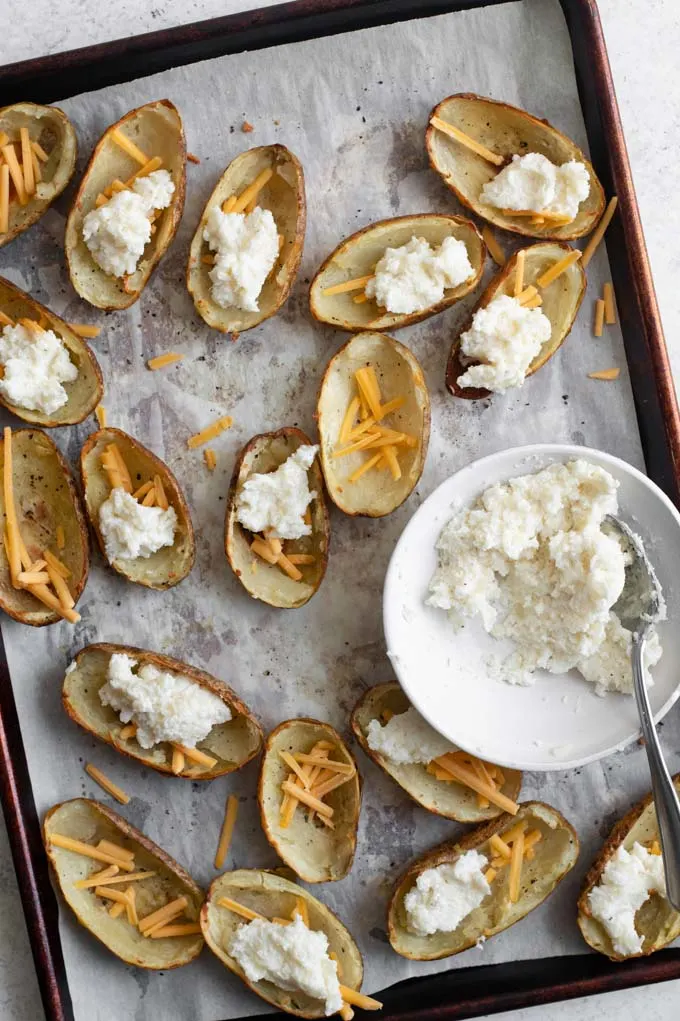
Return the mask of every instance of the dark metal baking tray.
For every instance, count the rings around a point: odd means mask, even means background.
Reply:
[[[607,193],[619,195],[619,208],[607,235],[607,247],[634,397],[638,425],[648,475],[680,506],[680,418],[604,38],[595,0],[560,0],[570,34],[576,75],[592,160]],[[24,99],[47,103],[199,60],[411,19],[487,6],[507,0],[317,0],[296,0],[288,3],[12,64],[0,69],[0,106]],[[680,949],[621,964],[590,954],[465,968],[400,983],[379,994],[385,1005],[381,1021],[449,1021],[672,979],[680,977]],[[0,640],[0,792],[47,1021],[74,1021],[59,936],[57,903],[49,878],[5,653]],[[357,1009],[356,1018],[373,1016]]]

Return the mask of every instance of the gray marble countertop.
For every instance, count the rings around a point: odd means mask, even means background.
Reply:
[[[680,310],[680,198],[677,189],[677,147],[680,136],[680,85],[677,74],[677,55],[680,50],[680,4],[674,0],[598,0],[611,62],[667,341],[676,378],[680,381],[680,337],[676,331]],[[60,0],[58,19],[51,0],[4,0],[2,8],[5,15],[0,50],[0,61],[6,63],[119,37],[122,31],[135,34],[229,13],[252,6],[269,6],[273,0],[250,4],[245,0],[161,0],[145,5],[136,0],[120,0],[115,4],[101,4],[93,0]],[[0,821],[0,1021],[40,1021],[43,1015],[4,825]],[[614,1021],[623,1013],[650,1021],[676,1021],[680,999],[680,981],[493,1016],[499,1021]]]

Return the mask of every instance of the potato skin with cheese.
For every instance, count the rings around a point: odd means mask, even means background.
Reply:
[[[299,898],[306,904],[311,929],[323,931],[328,938],[329,951],[336,954],[342,974],[341,981],[346,987],[359,991],[363,977],[363,963],[361,954],[349,931],[333,913],[303,887],[272,871],[256,869],[239,869],[224,874],[212,882],[200,915],[200,922],[207,945],[225,967],[235,974],[257,995],[276,1008],[297,1017],[315,1019],[325,1017],[324,1003],[305,994],[282,989],[267,981],[250,982],[240,965],[228,952],[228,947],[238,927],[244,923],[243,918],[219,904],[220,898],[227,897],[267,918],[291,918]]]
[[[464,834],[458,841],[447,841],[415,859],[396,883],[388,908],[388,934],[392,948],[401,956],[414,960],[436,960],[456,955],[475,945],[482,935],[488,939],[510,927],[543,903],[577,861],[579,850],[578,836],[572,826],[557,810],[542,802],[524,802],[515,817],[505,813]],[[444,864],[452,864],[465,852],[474,849],[490,858],[494,856],[487,847],[490,836],[505,833],[515,822],[526,820],[528,829],[539,829],[543,837],[533,848],[535,855],[533,861],[523,861],[519,900],[514,904],[509,901],[506,878],[501,871],[491,885],[491,894],[451,932],[440,931],[428,936],[417,935],[407,928],[404,899],[422,871]]]
[[[306,224],[306,200],[303,168],[296,156],[282,144],[255,147],[239,155],[230,163],[217,183],[205,206],[191,243],[187,272],[187,286],[199,315],[212,328],[235,336],[258,325],[278,312],[286,301],[297,276],[302,256]],[[263,171],[272,169],[274,174],[257,196],[257,206],[271,211],[282,239],[279,257],[263,286],[258,300],[259,312],[219,306],[212,297],[209,266],[201,260],[211,253],[203,234],[211,210],[233,195],[241,194]]]
[[[130,111],[106,130],[96,145],[77,191],[67,220],[64,247],[70,280],[79,296],[96,307],[109,311],[128,308],[138,300],[156,266],[174,239],[183,213],[186,184],[186,144],[181,116],[175,106],[167,99],[152,102]],[[162,168],[171,174],[175,189],[170,205],[161,211],[155,221],[156,229],[133,273],[124,279],[106,273],[93,259],[82,237],[83,219],[94,208],[97,195],[115,179],[127,180],[140,166],[113,141],[113,134],[118,128],[151,158],[158,155],[163,159]]]
[[[103,380],[99,365],[92,350],[85,340],[78,336],[66,322],[28,294],[4,278],[0,277],[0,311],[15,322],[22,318],[47,321],[46,329],[50,329],[61,339],[78,371],[77,380],[63,384],[68,396],[67,403],[50,415],[13,404],[0,393],[0,403],[19,418],[27,422],[46,428],[65,426],[80,423],[92,413],[103,396]]]
[[[614,961],[620,961],[647,956],[667,946],[680,936],[680,912],[676,911],[667,900],[655,894],[646,901],[636,914],[635,925],[638,932],[644,937],[641,954],[625,956],[615,951],[611,938],[601,924],[593,918],[590,912],[588,898],[592,889],[600,883],[605,867],[620,847],[630,850],[635,842],[645,845],[659,837],[653,797],[651,793],[630,809],[626,815],[616,823],[588,872],[578,902],[578,912],[577,921],[583,938],[590,947]],[[675,786],[680,794],[680,773],[672,777]]]
[[[319,589],[326,571],[330,538],[330,524],[324,496],[324,482],[317,457],[308,471],[310,490],[317,493],[310,506],[312,534],[295,541],[300,551],[315,556],[314,564],[298,566],[303,576],[298,582],[290,578],[277,566],[268,563],[251,551],[250,544],[252,537],[237,521],[237,497],[247,479],[254,474],[269,472],[279,467],[301,446],[313,443],[305,433],[295,427],[285,427],[276,431],[257,435],[246,444],[237,457],[230,484],[225,519],[225,553],[231,569],[250,596],[277,608],[292,609],[305,605]]]
[[[429,393],[421,366],[409,349],[384,333],[367,331],[355,335],[336,352],[327,365],[321,382],[317,406],[322,468],[329,496],[340,510],[351,516],[382,517],[397,509],[410,495],[420,479],[425,462],[429,442],[431,413]],[[340,458],[334,457],[344,416],[356,390],[355,371],[368,364],[373,365],[383,388],[385,401],[401,395],[407,399],[405,405],[383,423],[412,435],[417,442],[415,447],[406,449],[400,457],[401,479],[395,481],[386,472],[368,471],[355,482],[349,482],[348,478],[360,465],[365,455],[353,454]]]
[[[582,237],[593,229],[603,212],[605,203],[604,191],[591,164],[578,146],[549,123],[509,104],[470,93],[460,93],[448,97],[435,106],[428,119],[425,142],[430,164],[461,203],[483,219],[504,230],[531,237],[564,241]],[[482,187],[495,176],[499,168],[432,126],[428,121],[435,116],[455,126],[486,147],[511,161],[512,156],[537,151],[559,166],[573,159],[586,165],[590,180],[590,193],[571,222],[563,226],[531,224],[530,218],[513,216],[480,201]]]
[[[462,299],[478,285],[485,265],[486,247],[475,225],[468,219],[451,215],[419,214],[379,221],[364,228],[343,241],[327,258],[317,272],[310,287],[310,309],[317,320],[340,329],[356,332],[364,330],[379,331],[404,327],[423,320],[444,310]],[[431,246],[440,246],[448,236],[464,242],[473,271],[472,277],[455,287],[447,290],[441,301],[426,309],[407,314],[390,312],[377,306],[373,299],[357,304],[353,299],[360,291],[329,296],[324,293],[326,289],[343,282],[372,274],[377,263],[388,247],[398,248],[409,243],[413,237],[424,238]]]
[[[11,141],[18,141],[21,127],[27,127],[31,141],[37,142],[48,155],[47,161],[39,163],[42,180],[36,184],[35,194],[23,206],[14,200],[9,206],[9,228],[7,232],[0,234],[0,248],[26,230],[41,218],[55,199],[64,191],[74,173],[77,155],[77,140],[74,128],[67,116],[57,107],[40,105],[29,102],[20,102],[0,109],[0,131],[8,135]]]
[[[565,341],[574,323],[586,290],[586,276],[578,260],[550,285],[540,291],[543,302],[539,309],[550,320],[552,328],[551,335],[529,367],[526,378],[532,375],[548,362]],[[474,315],[478,310],[487,306],[500,294],[513,295],[517,258],[516,252],[489,283],[468,319],[453,341],[446,368],[446,387],[453,396],[469,400],[478,400],[490,397],[492,392],[483,388],[459,387],[458,380],[468,367],[461,358],[461,335],[470,329]],[[525,287],[536,283],[537,278],[559,260],[572,251],[571,245],[554,242],[543,242],[525,248],[525,261],[523,279]]]
[[[119,429],[109,427],[97,431],[88,438],[81,451],[80,462],[87,515],[101,550],[110,567],[130,581],[152,589],[163,590],[178,584],[191,572],[195,559],[195,539],[189,509],[178,483],[168,466],[133,437]],[[169,502],[177,513],[177,526],[173,547],[163,547],[147,558],[109,561],[99,523],[99,513],[103,502],[110,496],[111,488],[107,475],[101,464],[101,457],[109,443],[117,445],[127,466],[133,481],[142,482],[160,475]]]
[[[263,741],[262,729],[256,717],[226,683],[206,672],[174,658],[131,646],[102,643],[87,646],[78,653],[64,678],[62,686],[62,704],[71,719],[89,733],[111,745],[119,752],[165,775],[185,777],[194,781],[208,781],[241,768],[259,754]],[[142,665],[150,664],[160,670],[185,677],[220,698],[232,711],[232,719],[226,723],[215,726],[198,746],[200,750],[217,759],[216,765],[199,773],[192,772],[190,760],[178,775],[172,771],[171,757],[162,747],[142,748],[134,737],[123,741],[120,735],[122,725],[116,711],[100,702],[99,691],[106,682],[109,661],[113,654],[125,654]]]
[[[477,795],[471,789],[459,784],[441,781],[428,772],[425,765],[420,763],[402,764],[392,762],[370,747],[367,738],[368,725],[372,719],[378,719],[386,709],[396,715],[407,711],[411,706],[399,683],[394,681],[376,685],[364,692],[352,711],[351,726],[356,738],[365,754],[383,770],[417,803],[427,810],[437,815],[464,823],[477,823],[502,815],[502,810],[493,805],[481,809],[477,803]],[[501,789],[502,793],[514,801],[518,798],[522,781],[522,773],[516,770],[504,769],[505,782]]]
[[[55,805],[46,813],[43,823],[43,837],[48,858],[60,891],[79,923],[125,963],[148,970],[162,970],[173,969],[189,963],[199,955],[205,943],[201,934],[159,939],[147,938],[127,921],[125,913],[114,920],[102,906],[92,889],[76,889],[74,883],[95,871],[97,863],[86,857],[51,844],[50,836],[55,833],[95,845],[101,838],[120,845],[135,853],[135,865],[138,869],[155,871],[157,875],[134,884],[139,917],[144,917],[179,896],[185,896],[189,902],[183,914],[192,920],[197,920],[204,896],[203,891],[178,862],[115,811],[93,799],[78,798]]]
[[[90,552],[87,525],[69,465],[50,437],[41,430],[26,428],[12,431],[13,481],[19,528],[29,554],[35,559],[46,548],[57,554],[70,572],[68,584],[76,605],[84,589],[88,577]],[[27,589],[15,589],[11,582],[9,566],[4,544],[0,542],[0,609],[22,623],[37,627],[53,624],[61,619],[56,613],[41,603]],[[59,525],[64,529],[65,546],[59,550],[56,537]],[[4,464],[4,440],[0,439],[0,472]],[[5,514],[4,491],[0,485],[0,513]]]
[[[309,883],[329,882],[343,879],[350,871],[356,849],[358,825],[361,805],[361,779],[353,756],[335,729],[326,723],[308,718],[298,718],[282,722],[267,738],[258,785],[258,802],[262,825],[265,835],[281,859],[303,880]],[[323,740],[333,744],[332,757],[355,768],[354,776],[346,783],[329,793],[325,801],[333,810],[333,830],[306,820],[302,804],[296,813],[290,826],[284,829],[279,822],[282,798],[281,785],[288,777],[289,771],[279,752],[306,753],[318,742]]]

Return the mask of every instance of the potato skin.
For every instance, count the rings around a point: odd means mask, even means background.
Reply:
[[[387,919],[388,936],[393,949],[402,956],[414,960],[437,960],[456,955],[475,945],[480,935],[484,934],[488,938],[507,929],[544,902],[574,865],[578,857],[579,841],[574,828],[556,809],[542,802],[526,802],[521,804],[519,814],[514,817],[506,813],[467,832],[458,840],[446,841],[415,859],[397,881],[388,906]],[[530,885],[534,902],[527,906],[527,893],[516,904],[516,917],[502,924],[484,925],[479,932],[475,931],[458,945],[451,942],[455,933],[437,933],[419,939],[444,943],[438,948],[424,953],[405,948],[403,933],[409,932],[398,924],[397,914],[404,897],[422,871],[451,862],[468,850],[479,848],[494,834],[503,832],[519,818],[528,817],[547,824],[546,816],[554,822],[554,834],[565,835],[566,847],[561,850],[559,866],[548,889],[538,898]]]
[[[383,708],[389,708],[396,712],[405,711],[411,706],[397,681],[376,685],[366,690],[353,709],[350,722],[354,734],[364,753],[396,783],[418,804],[426,810],[442,817],[465,823],[476,824],[502,814],[501,810],[494,806],[485,809],[477,807],[475,794],[464,787],[439,781],[428,774],[424,765],[401,765],[392,763],[370,747],[366,735],[366,729],[369,719],[378,717]],[[501,791],[513,800],[518,798],[522,781],[522,772],[505,769],[506,782]]]
[[[401,328],[419,322],[448,308],[474,290],[481,279],[486,259],[486,246],[475,225],[469,220],[459,216],[436,214],[416,214],[374,222],[351,235],[338,245],[323,262],[313,278],[309,292],[310,310],[317,320],[340,329],[351,331],[370,330],[378,331]],[[389,313],[385,310],[376,314],[365,312],[375,304],[350,305],[344,317],[332,313],[331,306],[335,299],[323,296],[327,272],[340,257],[346,264],[348,254],[354,250],[358,251],[375,236],[384,235],[384,248],[397,247],[410,241],[412,235],[425,234],[430,244],[440,244],[446,236],[453,236],[465,242],[474,273],[469,280],[452,289],[438,302],[426,309],[406,314]],[[348,275],[349,279],[364,275],[372,266],[362,265]]]
[[[38,429],[24,428],[12,431],[15,502],[20,505],[24,491],[28,499],[32,497],[54,505],[58,499],[67,508],[70,520],[60,522],[65,528],[67,543],[66,551],[59,554],[73,568],[69,586],[76,605],[85,587],[89,571],[90,552],[87,525],[70,467],[50,437]],[[9,567],[3,543],[0,543],[0,609],[19,622],[36,627],[53,624],[62,618],[46,607],[25,590],[14,589],[9,579]],[[20,527],[29,552],[33,553],[39,540],[30,536],[42,530],[43,514],[39,514],[27,527]],[[48,544],[56,548],[56,537],[50,534]],[[53,462],[48,476],[46,467],[47,456]],[[0,438],[0,449],[4,464],[4,443]],[[40,548],[44,548],[46,535],[41,534]],[[41,455],[34,450],[40,445],[46,453]],[[4,497],[0,496],[0,505],[4,513]],[[75,562],[70,560],[75,545]],[[39,458],[40,470],[35,465]]]
[[[473,317],[479,309],[484,308],[499,294],[507,293],[510,279],[514,274],[517,261],[516,252],[490,281],[452,345],[446,367],[446,386],[451,395],[468,400],[478,400],[494,396],[488,389],[469,387],[461,388],[458,384],[458,377],[467,370],[460,357],[460,336],[471,328]],[[529,378],[551,359],[563,344],[572,328],[585,293],[587,277],[578,261],[566,271],[579,280],[578,291],[564,320],[559,327],[557,339],[552,338],[530,366],[525,378]],[[569,245],[554,242],[537,244],[526,248],[525,281],[528,286],[538,273],[531,277],[532,264],[551,250],[556,260],[572,250]],[[549,309],[541,305],[541,310],[555,324]]]
[[[0,109],[0,129],[13,136],[21,126],[30,127],[36,121],[45,121],[48,128],[48,135],[54,130],[59,137],[53,148],[48,150],[48,161],[40,166],[44,181],[37,186],[36,193],[23,208],[16,202],[10,203],[9,232],[0,235],[0,248],[29,228],[42,217],[52,203],[66,188],[75,171],[77,152],[77,139],[73,125],[61,109],[51,106],[44,106],[28,102],[20,102]],[[32,140],[39,141],[43,134],[32,132]],[[57,158],[53,165],[52,156],[55,151]],[[43,198],[38,196],[38,191],[42,192]]]
[[[193,299],[197,312],[209,327],[236,337],[276,314],[286,301],[297,276],[302,256],[306,224],[306,204],[304,174],[301,163],[291,151],[281,144],[253,148],[241,153],[230,162],[207,200],[191,243],[186,275],[187,288]],[[200,259],[210,252],[202,234],[211,208],[224,202],[231,194],[240,192],[268,167],[276,169],[274,177],[258,196],[258,203],[272,212],[283,240],[282,259],[277,260],[278,270],[265,281],[258,301],[259,311],[254,312],[233,308],[223,308],[212,299],[209,269]],[[289,196],[284,190],[286,185],[293,194]]]
[[[0,310],[14,320],[24,317],[47,320],[48,326],[62,339],[79,371],[79,378],[72,384],[67,384],[68,403],[51,415],[47,415],[39,411],[33,411],[12,404],[0,393],[0,403],[20,419],[44,428],[60,427],[80,423],[92,413],[103,396],[103,380],[100,367],[90,346],[72,330],[66,322],[23,290],[4,278],[0,276]]]
[[[109,311],[128,308],[138,300],[156,266],[172,242],[179,226],[183,212],[186,188],[186,143],[181,117],[173,103],[167,99],[162,99],[131,110],[115,123],[108,127],[95,146],[75,196],[67,219],[64,248],[69,276],[76,292],[85,300],[96,307]],[[148,253],[141,256],[135,271],[128,279],[135,282],[126,290],[121,279],[108,275],[95,263],[82,239],[82,222],[84,217],[94,206],[95,194],[89,194],[90,185],[113,131],[137,121],[143,122],[153,117],[166,118],[167,130],[166,148],[172,151],[175,165],[164,158],[163,167],[171,172],[175,189],[170,206],[161,213],[160,227],[147,245]],[[111,170],[110,179],[116,177],[116,170]]]
[[[303,880],[309,883],[328,882],[343,879],[351,869],[356,849],[358,825],[361,806],[361,779],[355,759],[337,731],[327,723],[309,718],[295,718],[281,723],[272,731],[267,739],[258,782],[258,803],[263,831],[281,859]],[[328,860],[315,862],[303,861],[300,849],[293,846],[295,823],[284,832],[278,831],[278,815],[280,807],[279,784],[272,781],[272,774],[280,773],[284,779],[288,771],[285,765],[281,767],[278,752],[286,749],[285,743],[290,737],[290,744],[300,751],[303,744],[312,746],[317,740],[328,740],[339,750],[344,761],[353,765],[355,769],[354,777],[333,793],[336,811],[341,804],[350,804],[347,823],[341,818],[336,821],[336,829],[328,832],[325,828],[309,832],[305,821],[298,844],[303,843],[306,855],[322,858],[325,853]],[[341,858],[341,863],[334,869],[334,862]]]
[[[199,955],[205,942],[200,937],[193,937],[194,946],[186,947],[185,938],[177,941],[178,945],[176,958],[168,960],[165,955],[161,955],[153,945],[156,941],[149,939],[143,941],[144,955],[120,953],[107,942],[105,931],[96,931],[83,917],[65,894],[63,879],[58,864],[60,854],[69,854],[69,852],[52,846],[49,839],[51,823],[61,813],[77,806],[89,812],[93,821],[100,816],[120,833],[121,837],[137,845],[160,863],[162,867],[170,872],[177,884],[175,894],[185,893],[194,905],[203,900],[203,892],[184,868],[162,849],[115,811],[94,799],[78,798],[55,804],[45,815],[43,822],[43,839],[48,859],[60,891],[79,922],[112,953],[128,964],[149,970],[164,970],[183,966]],[[113,919],[109,924],[104,917],[103,924],[108,930],[113,924]],[[83,890],[79,894],[91,896],[91,891]]]
[[[227,896],[268,917],[290,915],[298,897],[306,902],[312,929],[323,931],[328,937],[330,949],[336,953],[342,965],[342,982],[350,988],[360,990],[363,977],[363,963],[361,954],[351,934],[332,911],[305,889],[280,874],[280,870],[238,869],[224,874],[213,881],[208,891],[200,916],[200,922],[207,945],[225,967],[235,974],[257,995],[275,1007],[297,1017],[313,1019],[324,1017],[323,1005],[304,994],[295,994],[266,982],[251,983],[236,960],[228,954],[225,944],[242,920],[217,904],[220,897]]]
[[[123,430],[107,427],[90,435],[81,450],[80,461],[86,512],[102,553],[110,567],[128,580],[152,589],[163,590],[178,584],[191,572],[195,559],[195,538],[189,509],[178,482],[168,466],[151,451]],[[99,524],[99,512],[101,504],[109,496],[110,488],[96,453],[98,446],[106,443],[117,443],[126,462],[132,456],[152,479],[155,473],[161,476],[169,501],[176,511],[178,526],[174,546],[162,548],[150,558],[116,562],[109,562]],[[154,557],[159,569],[150,567]],[[137,570],[132,566],[142,561]],[[182,540],[181,549],[178,544],[180,536]],[[89,463],[92,457],[96,463]]]
[[[383,517],[397,509],[411,494],[419,482],[425,464],[429,442],[431,417],[430,398],[422,369],[414,354],[406,347],[387,334],[366,331],[354,335],[330,359],[321,381],[317,403],[317,419],[319,427],[321,463],[328,493],[331,499],[342,512],[350,516]],[[338,406],[338,397],[329,397],[331,387],[346,389],[343,385],[353,374],[352,363],[382,360],[385,377],[389,370],[394,376],[401,370],[408,378],[409,390],[414,406],[410,413],[415,422],[419,443],[410,466],[396,483],[389,479],[385,493],[380,493],[381,480],[371,478],[372,473],[365,474],[357,483],[345,485],[337,476],[332,452],[349,399],[346,394],[346,405]],[[399,424],[408,432],[413,432],[411,420],[400,417]],[[402,417],[405,413],[403,409],[396,414]]]
[[[314,445],[303,431],[294,427],[284,427],[276,431],[256,435],[245,445],[237,457],[230,481],[225,519],[225,554],[232,570],[249,595],[277,608],[292,609],[305,605],[319,589],[326,571],[330,541],[330,523],[324,495],[324,481],[317,457],[308,471],[311,481],[310,488],[318,494],[310,506],[312,517],[312,535],[308,538],[309,548],[316,558],[315,564],[301,567],[303,578],[297,583],[288,578],[274,565],[269,565],[250,551],[245,531],[236,520],[236,500],[239,490],[250,475],[256,473],[252,468],[258,458],[271,459],[272,466],[281,464],[302,445]]]
[[[70,673],[66,674],[62,688],[62,704],[69,717],[82,728],[112,746],[120,753],[155,770],[161,774],[190,780],[194,782],[211,780],[240,769],[259,754],[263,740],[262,728],[258,720],[245,704],[227,684],[206,672],[174,658],[132,646],[103,643],[95,643],[84,648],[77,654],[75,661],[79,666],[84,658],[100,653],[109,656],[118,653],[126,654],[143,664],[151,664],[161,670],[185,676],[221,699],[231,709],[234,719],[213,729],[218,730],[229,726],[237,716],[244,718],[250,731],[251,746],[245,749],[242,759],[232,764],[223,761],[205,772],[194,774],[187,772],[173,773],[170,762],[156,762],[148,755],[153,749],[142,749],[135,743],[121,742],[111,728],[104,732],[89,725],[78,708],[78,692],[74,692]],[[212,754],[210,735],[201,743],[206,752]]]
[[[628,956],[619,954],[613,949],[609,950],[600,942],[593,938],[594,934],[588,932],[588,921],[591,917],[588,902],[588,898],[592,889],[600,883],[604,869],[609,861],[644,814],[653,808],[653,794],[649,793],[632,807],[614,826],[586,875],[578,901],[577,923],[584,939],[591,948],[603,954],[613,961],[622,961],[647,956],[663,948],[675,940],[680,933],[680,913],[675,911],[667,903],[667,929],[647,944],[643,943],[642,951],[638,954]],[[676,788],[680,793],[680,772],[672,777]],[[606,942],[611,943],[607,935]]]
[[[572,240],[586,235],[594,228],[604,209],[605,200],[604,191],[589,160],[574,142],[544,119],[537,118],[518,107],[472,93],[459,93],[445,98],[432,109],[424,138],[430,164],[461,203],[483,219],[504,230],[543,240]],[[483,184],[495,175],[496,170],[480,156],[461,146],[451,151],[442,139],[441,133],[429,123],[434,115],[467,131],[489,148],[510,160],[513,155],[537,151],[558,164],[574,159],[585,164],[590,178],[590,193],[571,223],[558,227],[531,225],[526,218],[506,216],[494,207],[482,205],[478,198]]]

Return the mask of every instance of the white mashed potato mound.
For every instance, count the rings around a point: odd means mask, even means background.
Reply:
[[[489,635],[514,641],[515,651],[499,667],[499,677],[513,684],[532,684],[537,668],[561,675],[574,668],[602,694],[611,691],[632,693],[632,672],[629,659],[631,636],[611,610],[624,587],[626,556],[616,538],[601,529],[606,515],[617,513],[617,482],[607,471],[580,458],[490,486],[471,507],[460,511],[445,526],[438,541],[438,567],[430,582],[427,604],[447,610],[457,625],[478,616]],[[663,654],[656,632],[652,632],[645,647],[645,666],[652,667]]]

